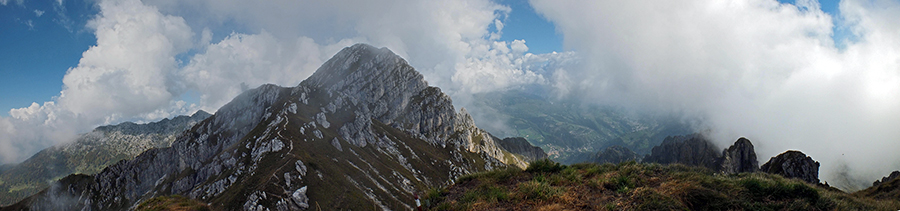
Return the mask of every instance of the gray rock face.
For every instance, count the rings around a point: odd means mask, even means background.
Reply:
[[[651,153],[644,158],[643,162],[670,163],[678,163],[696,166],[706,167],[712,170],[728,174],[747,172],[754,172],[758,170],[758,162],[754,147],[748,139],[741,137],[731,146],[725,149],[719,154],[714,148],[710,141],[699,134],[692,134],[694,135],[669,137],[664,140],[662,145],[653,148]]]
[[[757,157],[753,146],[749,139],[741,137],[733,145],[723,151],[723,159],[720,171],[727,174],[732,174],[746,172],[754,172],[759,169]]]
[[[214,115],[178,137],[171,147],[146,151],[132,160],[120,162],[95,175],[86,187],[69,192],[85,210],[117,210],[133,208],[136,204],[156,196],[178,194],[206,202],[217,208],[252,210],[301,210],[316,207],[350,210],[370,209],[374,206],[386,210],[408,210],[414,207],[413,195],[432,187],[448,184],[460,175],[512,165],[523,167],[529,163],[520,156],[513,156],[486,132],[476,127],[472,119],[463,109],[457,114],[450,99],[436,87],[429,87],[421,75],[398,56],[386,49],[358,44],[342,50],[298,86],[289,88],[267,85],[245,92],[223,107]]]
[[[599,163],[611,163],[616,164],[628,161],[640,161],[639,155],[627,148],[617,145],[613,145],[597,153],[594,158],[594,162]]]
[[[722,156],[712,143],[699,134],[692,135],[667,137],[660,146],[653,147],[650,154],[643,159],[643,162],[664,164],[677,163],[688,165],[706,167],[710,169],[717,170],[720,166]]]
[[[773,174],[778,174],[788,178],[797,178],[810,183],[815,184],[819,184],[818,173],[820,164],[819,163],[803,153],[798,151],[790,150],[771,158],[768,162],[761,166],[760,171]]]
[[[883,183],[889,182],[899,177],[900,177],[900,171],[893,171],[889,176],[885,177],[884,177],[880,180],[878,180],[874,181],[872,186],[878,186]]]
[[[492,136],[495,140],[499,142],[501,147],[507,151],[512,153],[521,155],[529,162],[547,158],[547,154],[539,147],[534,146],[529,143],[525,138],[519,137],[506,138],[498,140],[498,138]]]

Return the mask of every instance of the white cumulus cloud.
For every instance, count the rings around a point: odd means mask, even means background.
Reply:
[[[0,162],[18,162],[44,147],[70,140],[74,134],[86,132],[97,125],[110,124],[128,120],[142,122],[189,113],[202,109],[213,112],[245,89],[268,83],[293,87],[310,75],[325,61],[342,48],[360,42],[388,48],[406,59],[423,74],[431,84],[439,86],[456,98],[473,93],[504,89],[527,84],[549,84],[546,74],[551,74],[568,61],[572,53],[535,55],[528,53],[524,40],[509,42],[499,40],[509,8],[489,0],[469,0],[409,1],[389,0],[367,1],[271,1],[253,2],[234,0],[217,1],[123,0],[102,0],[97,2],[100,12],[88,25],[97,38],[97,45],[84,52],[78,66],[69,69],[63,80],[64,88],[53,101],[12,110],[10,118],[0,118],[0,145],[3,151]],[[212,34],[225,31],[230,34]]]
[[[568,70],[563,78],[572,81],[564,87],[574,94],[598,101],[658,112],[676,112],[701,121],[698,129],[710,129],[710,135],[723,148],[741,136],[746,136],[755,142],[762,162],[786,150],[798,149],[822,162],[821,178],[833,184],[839,182],[847,188],[870,182],[893,170],[900,169],[900,154],[894,152],[900,145],[900,131],[893,127],[900,124],[900,34],[900,3],[893,1],[867,1],[845,0],[840,3],[841,20],[822,12],[816,0],[799,1],[795,4],[783,4],[774,0],[704,1],[559,1],[531,0],[533,7],[554,23],[564,38],[565,46],[581,54],[585,59],[580,68]],[[845,48],[837,48],[832,37],[835,28],[848,28],[859,38],[848,42]],[[846,170],[842,166],[848,166],[852,178],[863,182],[841,182],[844,178],[837,175]]]

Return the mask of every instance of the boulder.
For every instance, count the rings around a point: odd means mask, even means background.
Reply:
[[[797,178],[813,184],[819,184],[818,174],[820,163],[814,160],[810,157],[799,151],[790,150],[771,158],[768,162],[761,166],[760,171],[773,174],[778,174],[788,178]]]

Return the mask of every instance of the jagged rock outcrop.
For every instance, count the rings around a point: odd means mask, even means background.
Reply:
[[[706,167],[710,169],[717,170],[720,166],[722,156],[716,148],[716,147],[700,134],[694,134],[682,136],[671,136],[664,139],[662,144],[652,148],[651,152],[641,161],[651,163],[658,163],[662,164],[679,163],[687,165]]]
[[[708,140],[700,134],[691,134],[693,135],[681,136],[667,137],[660,146],[654,147],[649,155],[645,156],[643,162],[652,162],[664,164],[673,163],[679,163],[687,165],[706,167],[712,170],[728,174],[747,172],[754,172],[758,170],[758,160],[753,146],[749,139],[741,137],[732,145],[728,148],[722,150],[721,154],[715,150],[715,146]]]
[[[723,151],[723,156],[720,171],[727,174],[730,174],[746,172],[753,172],[758,171],[759,167],[756,153],[752,144],[748,139],[741,137],[731,146]]]
[[[513,165],[523,167],[529,164],[526,160],[507,151],[486,132],[476,127],[472,119],[463,109],[457,114],[449,97],[435,87],[429,87],[421,75],[398,56],[386,49],[359,44],[342,50],[320,67],[312,76],[295,87],[265,85],[241,94],[210,117],[177,138],[170,148],[148,150],[132,160],[119,162],[93,177],[88,187],[61,190],[79,199],[78,206],[90,210],[118,210],[131,208],[142,201],[158,196],[178,194],[202,201],[215,208],[234,210],[302,210],[317,207],[340,210],[382,209],[387,210],[410,210],[414,205],[413,196],[431,188],[448,184],[461,175]],[[40,201],[40,194],[18,204]]]
[[[147,149],[169,147],[175,140],[177,135],[183,132],[199,122],[212,115],[201,110],[190,116],[180,116],[170,119],[164,119],[157,122],[142,124],[127,122],[116,125],[98,127],[91,132],[79,136],[73,142],[62,144],[45,149],[19,164],[10,166],[8,170],[0,173],[0,206],[10,205],[42,190],[49,187],[48,182],[74,173],[87,174],[97,174],[105,167],[125,159],[131,159]]]
[[[760,167],[760,171],[767,173],[778,174],[788,178],[796,178],[814,184],[819,184],[818,174],[820,163],[814,160],[810,157],[799,151],[790,150],[771,158],[770,160]]]
[[[613,145],[597,153],[592,162],[601,163],[610,163],[617,164],[622,162],[631,161],[640,161],[639,155],[627,148],[617,145]]]
[[[893,171],[889,176],[885,177],[884,177],[880,180],[878,180],[874,181],[872,186],[878,186],[883,183],[889,182],[899,177],[900,177],[900,171]]]
[[[547,154],[539,147],[531,145],[525,138],[521,137],[513,137],[501,139],[491,136],[495,141],[499,143],[501,148],[511,153],[519,155],[523,157],[525,161],[529,162],[548,158]]]
[[[877,199],[887,200],[891,200],[895,201],[900,200],[900,179],[897,178],[900,177],[900,171],[894,171],[888,176],[883,178],[879,181],[875,181],[872,186],[863,190],[853,193],[855,195],[869,197]]]

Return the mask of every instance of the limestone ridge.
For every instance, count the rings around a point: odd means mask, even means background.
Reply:
[[[177,194],[200,200],[216,208],[232,210],[302,210],[317,206],[332,209],[370,209],[374,206],[380,209],[408,210],[414,208],[413,196],[431,188],[448,184],[461,175],[513,165],[523,167],[528,163],[522,156],[510,153],[486,132],[478,128],[464,109],[456,113],[450,98],[435,87],[429,87],[421,75],[398,56],[386,49],[358,44],[342,50],[298,86],[287,88],[268,84],[243,93],[221,108],[212,116],[178,137],[171,147],[146,151],[132,160],[120,162],[89,178],[90,183],[61,184],[63,193],[79,199],[73,207],[89,210],[117,210],[133,208],[142,201],[158,196]],[[18,203],[14,207],[28,207],[48,198],[37,195]]]
[[[760,167],[760,171],[773,174],[778,174],[788,178],[796,178],[814,184],[819,184],[818,173],[820,163],[814,160],[810,157],[801,152],[790,150],[773,157],[766,163]]]
[[[48,187],[48,182],[73,173],[88,174],[96,174],[106,167],[124,159],[131,159],[147,149],[167,147],[173,143],[178,135],[211,115],[203,111],[198,111],[190,116],[180,116],[170,119],[164,119],[157,122],[142,124],[127,122],[116,125],[101,126],[88,133],[81,134],[72,142],[51,147],[41,151],[19,164],[13,166],[7,171],[0,173],[0,202],[0,206],[9,205]]]
[[[357,106],[358,110],[354,112],[354,122],[343,125],[339,130],[341,136],[353,144],[363,147],[377,142],[367,126],[372,124],[371,119],[412,134],[420,134],[418,138],[443,147],[447,146],[448,142],[466,148],[469,152],[484,153],[502,162],[525,168],[528,162],[518,157],[504,155],[500,146],[487,132],[476,127],[471,116],[463,108],[459,113],[455,113],[450,97],[441,92],[439,88],[429,86],[422,75],[401,58],[386,48],[378,49],[368,45],[357,44],[340,52],[324,64],[308,79],[301,83],[301,87],[326,91],[329,98],[334,98],[333,102],[326,105],[327,111],[332,112],[337,109],[347,106]]]

